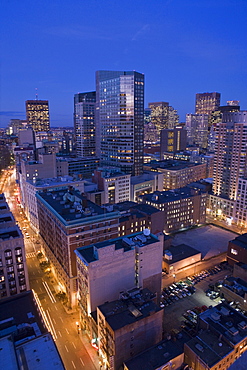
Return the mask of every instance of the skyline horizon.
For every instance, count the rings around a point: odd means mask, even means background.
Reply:
[[[177,110],[180,117],[180,121],[184,123],[186,113],[194,113],[195,93],[212,92],[216,91],[221,93],[221,105],[225,105],[227,100],[239,100],[241,109],[247,109],[246,79],[247,71],[246,23],[247,5],[246,0],[220,0],[216,2],[212,0],[156,0],[152,2],[133,1],[118,2],[94,0],[86,4],[80,0],[73,0],[72,4],[64,0],[45,1],[40,2],[12,0],[1,5],[0,41],[1,47],[0,80],[0,126],[8,126],[9,119],[16,118],[25,119],[25,101],[34,98],[38,90],[39,99],[49,100],[51,121],[52,126],[73,125],[73,96],[78,92],[95,91],[95,71],[100,70],[125,71],[137,70],[145,74],[145,107],[150,102],[166,101]]]

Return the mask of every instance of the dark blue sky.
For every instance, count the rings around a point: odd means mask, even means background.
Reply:
[[[117,70],[136,70],[145,74],[145,106],[151,101],[167,101],[179,112],[181,121],[185,121],[185,114],[194,112],[195,93],[200,92],[220,91],[222,106],[228,100],[240,100],[241,109],[247,109],[247,0],[242,0],[110,0],[6,0],[1,2],[0,21],[1,44],[0,49],[1,62],[0,67],[0,127],[6,126],[11,118],[25,118],[25,100],[35,99],[35,88],[38,88],[38,99],[49,99],[51,126],[73,125],[73,93],[95,90],[95,71],[100,69]]]

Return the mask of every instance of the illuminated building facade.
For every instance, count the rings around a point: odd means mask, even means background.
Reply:
[[[185,129],[181,128],[177,127],[179,128],[161,130],[160,147],[161,159],[163,159],[163,153],[166,152],[177,152],[182,151],[186,149],[187,137],[187,133]]]
[[[92,92],[80,93],[74,95],[74,126],[76,141],[76,151],[77,157],[90,157],[95,156],[96,149],[95,138],[95,114],[96,96],[96,92]]]
[[[196,94],[195,111],[196,114],[210,114],[214,111],[217,110],[220,105],[220,93],[214,92],[210,93],[198,93]]]
[[[187,132],[188,144],[192,146],[195,146],[202,150],[206,150],[208,145],[208,115],[206,114],[187,114],[186,117],[186,126]]]
[[[151,122],[156,128],[159,134],[162,129],[166,129],[168,128],[169,116],[169,103],[167,102],[153,102],[148,104],[150,110],[151,108]]]
[[[46,132],[50,130],[49,108],[48,101],[46,100],[27,100],[26,103],[26,114],[27,124],[31,126],[35,132],[45,131]]]
[[[97,107],[96,116],[97,120],[96,135],[96,141],[97,153],[101,158],[101,165],[118,167],[123,172],[134,175],[140,175],[143,171],[143,152],[144,130],[144,75],[134,71],[96,71],[96,93]]]

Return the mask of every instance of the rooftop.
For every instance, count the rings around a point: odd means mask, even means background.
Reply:
[[[106,209],[99,206],[89,200],[78,191],[71,186],[66,189],[62,189],[51,191],[52,192],[46,191],[36,193],[36,197],[47,207],[60,219],[60,221],[66,225],[77,223],[92,223],[95,218],[95,222],[99,221],[99,215],[101,219],[108,219],[114,217],[119,217],[119,212],[110,212]]]
[[[201,190],[186,186],[182,188],[164,191],[156,191],[153,193],[142,195],[138,198],[151,202],[158,204],[162,204],[170,202],[177,200],[189,198],[202,193]]]
[[[234,345],[240,342],[247,337],[247,321],[246,316],[243,315],[225,303],[222,303],[209,309],[199,315],[199,320],[202,320],[206,322],[211,326],[212,326],[213,330],[217,332],[228,340]]]
[[[194,256],[200,253],[202,253],[196,249],[185,244],[179,244],[181,245],[174,246],[170,246],[168,251],[167,249],[165,252],[165,253],[170,252],[172,256],[172,259],[170,260],[166,260],[167,263],[172,264],[179,261],[186,259],[186,258]]]
[[[20,231],[17,225],[15,226],[4,229],[1,229],[0,227],[0,238],[1,240],[5,240],[13,238],[17,238],[22,236]]]
[[[211,331],[205,330],[200,332],[197,336],[191,339],[187,344],[203,361],[210,368],[219,362],[224,357],[228,354],[234,349],[218,336]]]
[[[232,243],[236,245],[237,245],[242,248],[247,249],[247,233],[240,235],[235,238],[235,239],[230,241],[230,243]]]
[[[161,310],[153,301],[156,296],[147,289],[139,290],[136,289],[133,295],[125,296],[124,295],[122,299],[106,303],[98,307],[105,317],[105,319],[111,328],[115,331],[123,327],[131,324],[155,313]]]
[[[128,251],[132,249],[136,246],[142,247],[151,244],[156,243],[160,240],[156,236],[152,234],[145,236],[143,232],[140,232],[126,236],[122,236],[117,238],[104,241],[91,245],[79,248],[75,252],[79,258],[84,260],[87,264],[98,260],[98,256],[97,249],[103,248],[111,245],[115,245],[115,250],[124,249],[124,252]],[[149,231],[148,229],[147,235]]]
[[[155,370],[161,367],[184,352],[184,345],[191,337],[184,332],[179,332],[175,338],[169,340],[165,340],[152,347],[131,359],[125,362],[128,370]]]
[[[164,160],[162,161],[151,161],[150,163],[146,164],[144,164],[144,167],[150,167],[153,169],[158,169],[176,171],[181,170],[187,168],[191,168],[196,166],[201,165],[201,163],[197,164],[196,163],[174,160]]]

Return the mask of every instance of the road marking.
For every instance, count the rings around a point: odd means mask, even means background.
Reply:
[[[69,333],[69,332],[67,328],[65,328],[65,329],[67,333],[68,335]]]
[[[85,365],[82,359],[80,357],[80,360],[83,366],[85,366]]]
[[[73,341],[72,344],[76,350],[76,347]]]
[[[46,310],[47,316],[49,320],[51,328],[51,331],[53,335],[55,342],[57,338],[57,335],[54,327],[49,313],[48,310]]]
[[[74,360],[71,361],[74,368],[76,369],[76,367],[73,361]]]
[[[61,338],[62,336],[60,331],[59,330],[58,333],[60,336]]]
[[[67,346],[65,344],[65,348],[67,352],[69,352]]]
[[[59,309],[55,306],[54,306],[57,311]]]
[[[50,289],[50,288],[46,282],[44,281],[42,282],[50,299],[52,303],[56,303],[56,300]]]
[[[53,319],[55,326],[56,324],[56,322],[54,318]]]
[[[64,322],[61,316],[60,318],[62,322]]]

